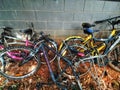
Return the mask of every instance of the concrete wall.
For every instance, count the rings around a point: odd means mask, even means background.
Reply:
[[[116,2],[99,0],[0,0],[0,26],[4,25],[13,27],[17,30],[25,28],[29,26],[30,22],[33,22],[36,31],[44,31],[49,33],[55,36],[56,35],[67,35],[80,34],[78,33],[81,28],[81,23],[85,22],[89,22],[91,23],[96,20],[106,19],[104,18],[106,18],[120,15],[120,2]]]

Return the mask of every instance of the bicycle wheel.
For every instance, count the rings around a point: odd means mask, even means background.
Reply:
[[[44,42],[48,47],[52,49],[56,52],[57,52],[57,44],[54,40],[50,39],[49,40],[49,41],[42,40],[42,41],[38,41],[34,47],[38,47],[39,46],[41,42]],[[52,51],[50,49],[46,48],[45,47],[45,51],[46,51],[48,55],[47,54],[48,58],[49,62],[50,60],[50,63],[54,61],[57,55]],[[38,52],[35,57],[37,59],[39,59],[40,57],[41,63],[42,64],[46,64],[46,60],[45,62],[43,54],[44,53]]]
[[[69,45],[77,44],[78,45],[82,43],[84,41],[83,38],[82,38],[78,36],[71,36],[73,37],[69,37],[66,39],[60,44],[59,51],[61,51],[64,46]]]
[[[33,59],[32,59],[28,62],[21,66],[19,66],[19,64],[21,61],[22,60],[23,60],[28,56],[30,52],[32,52],[31,48],[25,47],[21,46],[23,47],[10,47],[6,49],[2,52],[1,51],[0,59],[1,63],[0,61],[0,70],[1,68],[0,73],[1,75],[9,79],[21,79],[29,76],[33,74],[39,69],[40,65],[40,60],[36,60],[33,56]]]
[[[66,44],[66,46],[64,46],[60,52],[61,55],[71,61],[75,70],[79,76],[82,76],[86,74],[90,69],[92,64],[90,60],[86,60],[82,61],[81,59],[85,57],[81,56],[80,56],[76,53],[74,53],[68,48],[71,47],[75,49],[75,50],[79,51],[79,52],[84,54],[87,49],[85,46],[79,43],[75,43],[73,42],[75,44],[70,44],[71,45]],[[65,67],[67,63],[66,64],[64,60],[62,60],[59,56],[58,58],[58,66],[61,71],[64,69],[62,68],[66,68]],[[72,73],[72,70],[68,67],[65,72],[64,74],[67,76],[72,77],[74,77]],[[80,42],[79,39],[75,39],[73,40],[72,38],[72,41],[78,40],[76,41],[79,42]],[[89,53],[88,55],[86,54],[85,56],[89,56]],[[67,42],[69,43],[69,41]],[[70,41],[71,43],[71,40]]]
[[[109,64],[110,67],[119,72],[120,72],[120,45],[116,45],[114,48],[114,49],[111,50],[108,55],[108,59],[110,60],[108,64]]]

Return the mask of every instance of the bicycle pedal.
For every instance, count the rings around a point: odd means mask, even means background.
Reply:
[[[63,77],[62,80],[63,83],[67,83],[68,82],[68,78],[67,77]]]

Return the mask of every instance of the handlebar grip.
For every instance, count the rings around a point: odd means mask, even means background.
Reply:
[[[85,28],[95,27],[95,25],[94,24],[86,23],[82,23],[82,27]]]
[[[8,31],[12,30],[13,28],[12,27],[2,26],[0,28],[1,29]]]
[[[96,21],[93,23],[99,24],[110,20],[120,18],[120,16],[115,16],[117,17],[114,17],[102,20]]]
[[[105,22],[102,20],[100,21],[96,21],[93,23],[98,24]]]

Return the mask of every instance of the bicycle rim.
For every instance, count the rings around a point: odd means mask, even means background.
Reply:
[[[68,59],[69,60],[73,63],[73,66],[77,73],[78,74],[81,76],[85,75],[90,69],[92,64],[90,60],[83,61],[79,61],[82,60],[80,59],[84,57],[80,57],[73,53],[68,49],[67,45],[71,46],[75,48],[80,52],[84,53],[85,49],[86,50],[88,49],[83,45],[82,45],[80,40],[82,39],[72,39],[71,41],[70,39],[70,43],[68,40],[68,44],[67,42],[66,46],[63,47],[61,51],[61,55]],[[58,58],[58,65],[60,70],[62,71],[65,67],[67,63],[59,57]],[[70,77],[74,77],[72,73],[72,70],[69,66],[65,71],[64,75],[65,73],[65,75]],[[78,62],[80,63],[76,65],[75,63]],[[74,41],[76,42],[73,42]]]
[[[28,56],[31,51],[31,48],[23,47],[12,47],[5,49],[1,54],[0,59],[3,59],[4,63],[5,64],[1,64],[1,61],[0,63],[2,66],[0,68],[1,70],[0,71],[1,75],[7,78],[12,79],[21,79],[29,76],[33,74],[39,69],[40,65],[40,61],[35,59],[36,58],[31,59],[30,61],[25,64],[21,66],[19,66],[19,62],[20,64],[21,60],[25,60],[23,59]],[[15,53],[14,57],[17,57],[15,56],[19,57],[24,58],[20,60],[10,57],[8,54],[9,51],[9,53],[12,52],[14,54]]]

